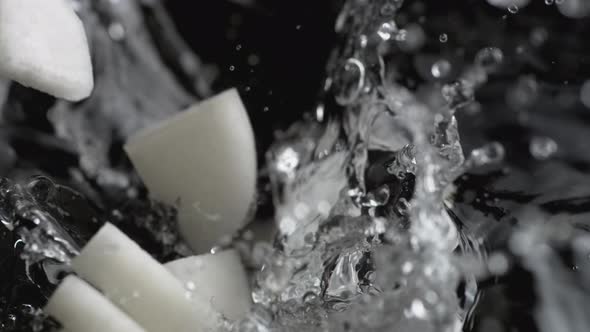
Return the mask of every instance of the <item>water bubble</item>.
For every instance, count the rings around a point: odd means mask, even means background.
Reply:
[[[276,167],[277,171],[284,173],[291,176],[299,164],[299,155],[292,147],[287,147],[277,156]]]
[[[493,47],[487,47],[482,49],[476,54],[475,59],[475,64],[483,68],[488,72],[491,72],[497,69],[503,60],[503,52],[499,48]]]
[[[360,96],[365,84],[365,68],[362,62],[355,58],[349,58],[335,75],[334,88],[336,89],[335,98],[337,103],[344,106],[352,104]]]
[[[535,158],[539,160],[544,160],[549,158],[555,154],[558,150],[558,146],[556,142],[552,138],[548,137],[532,137],[529,148],[531,155]]]
[[[418,299],[416,299],[412,301],[412,302],[410,311],[412,316],[419,319],[426,319],[427,317],[427,311],[422,301]]]
[[[235,70],[235,66],[231,65],[229,66],[229,70],[233,72]]]
[[[402,271],[404,274],[408,274],[412,272],[414,268],[413,263],[409,261],[406,261],[402,266]]]
[[[389,21],[383,23],[378,30],[377,33],[382,40],[386,41],[390,40],[393,36],[393,35],[397,33],[398,29],[397,26],[394,21]]]
[[[196,286],[194,282],[188,281],[190,282],[187,282],[185,286],[187,290],[192,291],[194,291],[196,288]]]
[[[533,104],[536,100],[538,96],[538,84],[534,77],[526,76],[520,78],[513,89],[509,89],[507,97],[507,101],[509,105],[516,109],[523,107],[527,107]]]
[[[108,29],[108,33],[111,38],[115,41],[120,41],[124,39],[126,34],[124,26],[120,23],[118,22],[114,22],[109,25]]]
[[[309,214],[310,210],[310,208],[304,203],[300,202],[298,203],[297,203],[293,211],[296,218],[302,220]]]
[[[477,167],[501,162],[504,158],[505,154],[505,150],[502,144],[498,142],[492,142],[472,151],[470,156],[469,161],[472,165]]]
[[[474,99],[474,88],[472,84],[464,80],[460,80],[449,84],[444,85],[441,90],[442,96],[452,109],[455,109],[466,104]]]
[[[306,303],[310,303],[315,302],[318,297],[315,293],[311,292],[308,292],[304,294],[303,298],[303,302]]]
[[[323,122],[325,114],[325,108],[324,104],[319,104],[316,108],[316,120],[320,122]]]
[[[287,235],[289,235],[296,231],[297,226],[297,222],[292,218],[288,217],[284,217],[279,220],[279,230],[280,228],[282,234]]]
[[[513,4],[508,7],[508,11],[512,14],[514,14],[518,13],[519,9],[519,7],[518,6]]]
[[[439,35],[439,41],[442,43],[446,43],[448,40],[448,35],[445,33],[443,33]]]
[[[504,254],[500,253],[495,253],[490,256],[490,257],[487,264],[490,272],[495,275],[502,275],[506,273],[508,271],[509,267],[509,263],[508,259]]]
[[[250,66],[255,66],[259,64],[260,62],[260,58],[259,56],[255,54],[251,54],[250,56],[249,54],[247,61]]]
[[[390,191],[388,185],[383,185],[377,189],[368,193],[368,194],[363,197],[362,205],[366,207],[376,207],[385,205],[389,201],[390,195]]]
[[[541,27],[537,27],[531,31],[530,40],[532,45],[537,47],[540,46],[545,43],[548,37],[548,32],[545,28]]]
[[[359,44],[361,47],[362,48],[366,48],[368,44],[368,39],[367,35],[363,34],[359,36]]]
[[[438,78],[443,78],[447,76],[448,76],[451,71],[451,65],[447,60],[443,59],[437,61],[432,65],[431,69],[431,73],[433,77]]]
[[[36,200],[40,202],[45,202],[49,200],[56,194],[57,190],[56,184],[49,178],[45,176],[40,175],[35,177],[27,184],[27,188]]]
[[[402,216],[404,216],[408,214],[411,208],[411,203],[403,197],[399,199],[396,205],[396,211]]]
[[[556,0],[555,3],[557,4],[559,12],[566,17],[573,18],[577,19],[586,17],[590,15],[590,3],[586,0],[570,0],[566,1],[562,0]]]
[[[424,45],[426,38],[423,28],[419,24],[411,23],[406,26],[404,30],[405,32],[405,39],[401,40],[398,44],[401,49],[406,52],[413,52],[418,50]]]

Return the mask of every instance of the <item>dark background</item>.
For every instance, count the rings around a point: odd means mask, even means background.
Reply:
[[[167,1],[166,5],[180,32],[195,52],[205,63],[216,64],[220,71],[214,87],[215,92],[234,86],[239,89],[252,119],[260,149],[264,149],[271,142],[273,129],[282,128],[314,108],[325,72],[325,64],[334,46],[335,37],[334,23],[340,7],[340,1],[307,0],[287,1],[257,1],[237,0],[231,1],[209,0],[193,1]]]

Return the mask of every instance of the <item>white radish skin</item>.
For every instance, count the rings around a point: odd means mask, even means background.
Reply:
[[[91,94],[94,83],[89,48],[83,25],[68,0],[0,0],[0,75],[59,98],[74,101],[82,100]]]
[[[206,253],[224,236],[229,236],[243,226],[255,194],[256,176],[256,155],[253,131],[244,106],[236,90],[231,89],[193,106],[187,110],[156,126],[140,132],[127,142],[125,149],[136,169],[154,198],[172,204],[178,204],[179,214],[179,224],[182,235],[196,253]]]
[[[251,293],[248,280],[245,271],[238,254],[235,250],[227,250],[218,253],[195,256],[184,258],[167,263],[165,267],[169,270],[184,284],[187,289],[195,294],[195,298],[205,299],[211,303],[214,309],[221,313],[226,317],[232,320],[236,320],[242,318],[249,312],[251,305]]]
[[[102,294],[82,280],[74,276],[68,276],[60,285],[49,300],[45,308],[45,312],[55,318],[63,327],[62,332],[102,332],[106,331],[113,332],[145,332],[142,328],[117,307],[106,299]]]
[[[72,263],[74,271],[90,282],[103,292],[110,300],[124,311],[148,332],[160,332],[164,331],[185,332],[216,331],[219,323],[219,315],[215,313],[208,302],[201,299],[192,300],[191,295],[177,279],[170,272],[113,225],[107,223],[90,241]]]

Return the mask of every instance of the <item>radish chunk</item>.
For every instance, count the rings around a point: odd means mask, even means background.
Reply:
[[[83,25],[68,0],[0,0],[0,75],[13,80],[21,84],[69,101],[79,101],[88,97],[91,93],[94,86],[91,60],[87,39]]]

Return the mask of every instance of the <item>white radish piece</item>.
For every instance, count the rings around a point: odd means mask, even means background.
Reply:
[[[208,302],[201,299],[192,300],[190,292],[186,291],[181,282],[174,277],[170,272],[113,225],[107,223],[90,241],[72,263],[74,271],[83,277],[103,292],[112,302],[118,306],[147,331],[152,332],[172,331],[177,332],[194,332],[215,330],[219,323],[219,315],[214,312]]]
[[[242,318],[249,312],[251,305],[251,293],[248,280],[245,271],[238,254],[235,250],[227,250],[218,253],[195,256],[184,258],[167,263],[165,267],[169,270],[185,285],[186,289],[194,293],[196,298],[204,299],[210,302],[215,310],[221,313],[226,317],[232,320],[236,320]]]
[[[144,330],[140,326],[117,307],[106,299],[102,294],[82,280],[74,276],[67,276],[62,282],[50,298],[45,308],[45,312],[55,318],[63,327],[61,331],[82,332],[143,332]]]
[[[150,191],[153,198],[172,204],[178,204],[179,224],[182,235],[196,253],[208,252],[224,236],[229,236],[243,226],[255,194],[256,176],[256,155],[253,131],[244,106],[236,90],[231,89],[200,103],[152,128],[145,129],[127,141],[125,149],[136,169]]]
[[[87,39],[83,25],[68,0],[0,0],[0,75],[59,98],[74,101],[82,100],[90,95],[94,85],[92,67]]]

